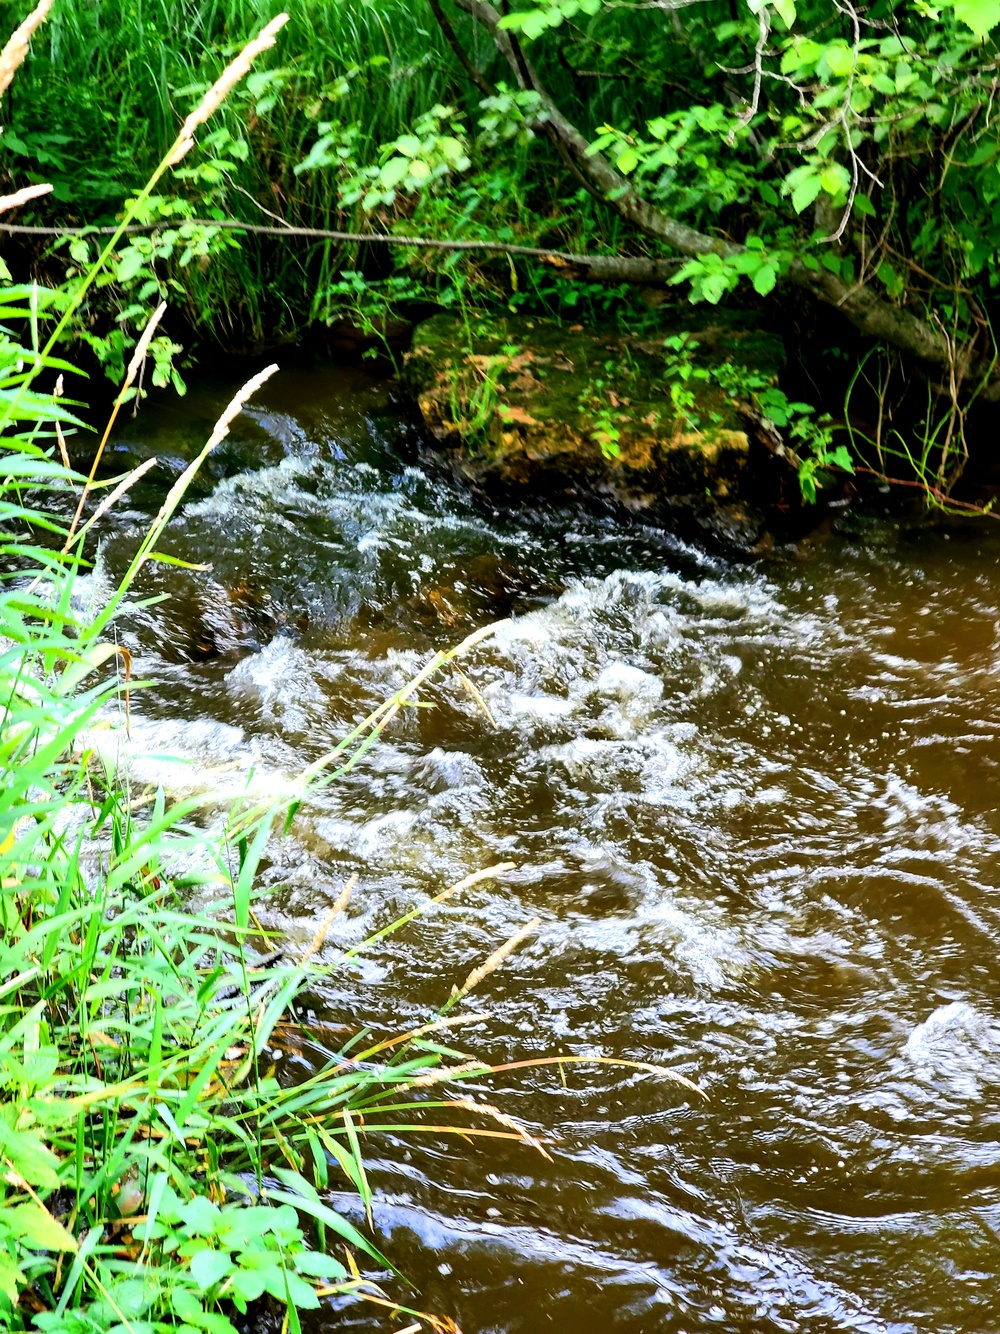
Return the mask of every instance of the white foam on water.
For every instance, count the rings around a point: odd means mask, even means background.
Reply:
[[[123,726],[93,729],[81,735],[79,746],[96,752],[107,768],[126,775],[133,785],[164,789],[173,797],[204,795],[207,802],[230,802],[247,796],[256,799],[292,800],[299,790],[295,778],[275,767],[273,760],[265,756],[254,738],[247,738],[243,729],[206,718],[185,719],[133,720],[128,733]]]
[[[966,1001],[955,1001],[940,1006],[912,1030],[903,1047],[903,1054],[920,1080],[942,1086],[950,1095],[977,1101],[983,1094],[985,1086],[1000,1083],[1000,1023]]]
[[[316,678],[317,659],[303,650],[287,637],[277,635],[260,651],[242,659],[225,677],[226,686],[230,693],[258,705],[264,717],[293,732],[308,730],[310,723],[322,717],[327,707],[327,699]]]

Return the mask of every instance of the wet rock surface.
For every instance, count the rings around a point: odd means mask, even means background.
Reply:
[[[492,499],[507,501],[552,495],[598,499],[636,513],[659,517],[679,507],[715,519],[746,542],[758,521],[740,501],[754,490],[754,452],[767,452],[754,441],[752,420],[720,367],[746,366],[772,380],[785,357],[780,339],[729,319],[686,331],[665,329],[657,338],[640,339],[611,332],[526,319],[466,323],[451,315],[437,315],[417,327],[403,376],[430,431],[456,475]]]

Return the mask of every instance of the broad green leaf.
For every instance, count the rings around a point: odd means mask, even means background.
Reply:
[[[348,1272],[345,1266],[333,1256],[317,1251],[303,1250],[295,1253],[293,1262],[297,1271],[302,1274],[331,1281],[339,1281],[348,1277]]]
[[[761,296],[766,296],[774,289],[777,279],[776,269],[770,265],[763,265],[756,272],[753,279],[753,285],[756,292]]]
[[[794,0],[773,0],[774,8],[786,29],[791,29],[795,22],[796,16],[796,10]]]
[[[320,1303],[315,1291],[310,1284],[289,1269],[275,1268],[262,1271],[266,1290],[278,1300],[287,1302],[290,1309],[317,1309]]]
[[[958,19],[964,23],[979,37],[984,37],[1000,24],[1000,0],[955,0],[955,12]]]
[[[241,1269],[234,1270],[230,1281],[232,1290],[246,1301],[254,1301],[261,1296],[265,1288],[264,1274],[260,1271]]]
[[[814,202],[822,187],[820,178],[817,174],[807,176],[793,189],[791,198],[793,207],[797,213],[801,213]]]
[[[233,1263],[228,1252],[206,1248],[197,1252],[190,1260],[190,1272],[202,1289],[209,1289],[227,1277],[233,1269]]]
[[[826,455],[826,462],[831,465],[836,466],[852,474],[854,473],[854,464],[847,446],[842,445]]]
[[[77,1243],[71,1233],[39,1202],[31,1202],[4,1209],[1,1216],[4,1224],[16,1238],[29,1248],[53,1251],[77,1251]]]
[[[700,293],[701,298],[711,304],[717,304],[728,289],[729,284],[724,274],[720,273],[710,273],[701,284]]]
[[[856,56],[855,51],[844,43],[832,43],[826,47],[824,54],[825,61],[832,74],[836,77],[840,78],[849,74],[854,67]]]
[[[137,275],[147,262],[147,256],[136,246],[128,246],[118,263],[116,270],[116,276],[118,281],[123,284],[127,283]]]
[[[4,1294],[10,1302],[12,1307],[16,1306],[21,1288],[26,1285],[27,1280],[23,1272],[9,1256],[0,1251],[0,1293]]]
[[[197,1195],[181,1207],[180,1214],[182,1221],[191,1232],[205,1236],[210,1236],[216,1233],[221,1216],[220,1208],[205,1196]]]
[[[396,156],[388,160],[381,169],[379,175],[379,182],[385,189],[392,189],[401,182],[411,168],[411,162],[409,158],[402,156]]]
[[[58,1170],[60,1165],[59,1160],[45,1144],[39,1131],[32,1129],[13,1129],[4,1117],[0,1115],[0,1152],[11,1168],[31,1185],[48,1190],[57,1188],[59,1184]]]
[[[820,185],[823,191],[832,196],[836,196],[847,190],[850,184],[850,176],[845,167],[838,163],[834,163],[827,167],[820,176]]]
[[[465,147],[460,140],[452,135],[439,136],[437,147],[447,162],[454,166],[462,162],[465,157]]]

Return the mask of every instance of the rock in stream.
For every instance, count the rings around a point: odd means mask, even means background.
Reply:
[[[598,498],[643,514],[686,501],[723,518],[753,487],[752,451],[756,448],[750,415],[737,396],[719,384],[718,368],[726,363],[749,367],[767,382],[774,381],[785,357],[778,337],[728,321],[691,330],[680,353],[660,338],[641,339],[616,333],[523,318],[468,322],[442,313],[418,325],[403,374],[426,423],[458,477],[492,499],[562,495]]]

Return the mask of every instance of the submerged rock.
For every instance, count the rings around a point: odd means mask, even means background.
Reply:
[[[520,317],[468,324],[451,315],[437,315],[417,327],[403,375],[427,425],[461,478],[495,498],[514,498],[516,494],[596,496],[640,512],[690,499],[717,511],[722,501],[727,509],[744,493],[752,444],[750,420],[740,401],[739,385],[748,366],[760,385],[774,381],[784,359],[780,339],[727,321],[647,340]]]

